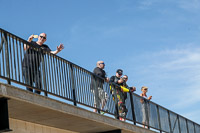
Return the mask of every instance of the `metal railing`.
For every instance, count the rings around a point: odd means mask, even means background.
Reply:
[[[0,28],[0,78],[7,80],[8,85],[12,82],[43,92],[46,96],[51,95],[55,96],[62,99],[73,102],[74,106],[82,105],[91,108],[106,112],[106,113],[119,119],[119,110],[118,103],[116,95],[112,95],[110,89],[114,89],[114,94],[116,94],[116,89],[113,88],[120,88],[116,84],[104,82],[101,78],[87,70],[73,63],[39,48],[34,46],[30,43],[23,39]],[[125,118],[127,122],[131,122],[136,125],[141,125],[145,124],[149,129],[153,129],[157,130],[161,132],[180,133],[200,133],[200,125],[161,106],[153,102],[147,100],[132,92],[128,92],[126,102],[126,106],[128,110],[127,114]],[[34,54],[36,58],[33,62],[29,62],[31,68],[27,71],[29,79],[25,79],[23,73],[23,69],[24,55],[27,54],[27,49],[25,52],[24,48],[25,46],[34,49],[28,54]],[[100,93],[98,89],[100,87],[105,91],[108,96],[104,109],[102,109],[102,104],[98,99]],[[36,80],[40,79],[40,85],[38,88]],[[39,66],[36,71],[35,65]],[[39,72],[39,74],[35,75],[34,72]],[[32,58],[31,56],[27,58]]]

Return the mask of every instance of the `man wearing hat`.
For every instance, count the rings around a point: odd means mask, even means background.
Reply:
[[[116,75],[111,77],[110,80],[110,82],[112,82],[118,85],[122,85],[124,81],[123,80],[121,77],[123,74],[123,70],[122,69],[118,69],[116,72]]]
[[[117,111],[116,110],[118,106],[118,109],[119,116],[116,116],[117,120],[119,118],[120,120],[125,121],[126,114],[128,110],[126,108],[125,104],[123,102],[123,91],[120,86],[123,86],[124,81],[121,77],[123,73],[123,70],[122,69],[119,69],[116,71],[116,75],[111,77],[110,80],[110,82],[114,83],[113,87],[112,85],[111,87],[111,91],[113,98],[114,101],[115,99],[115,95],[116,93],[117,103],[118,105],[115,109],[115,114],[117,114]]]

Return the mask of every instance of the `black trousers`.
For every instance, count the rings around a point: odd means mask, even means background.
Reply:
[[[33,87],[35,87],[39,89],[42,89],[41,78],[40,74],[40,70],[32,67],[33,68],[29,67],[23,67],[22,70],[24,81],[25,79],[25,84],[29,85]],[[33,89],[28,87],[26,87],[27,90],[33,92]],[[42,91],[35,90],[34,92],[38,94],[42,93],[40,92]]]

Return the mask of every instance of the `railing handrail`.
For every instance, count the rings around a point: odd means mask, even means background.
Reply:
[[[90,84],[90,79],[91,81],[93,80],[89,78],[94,77],[98,80],[104,80],[104,79],[97,75],[84,68],[69,61],[59,56],[55,55],[51,53],[48,53],[49,57],[45,57],[48,58],[48,61],[44,62],[46,63],[56,59],[56,64],[58,60],[59,61],[61,61],[57,63],[59,63],[59,67],[64,64],[61,62],[66,63],[63,69],[65,70],[62,72],[71,72],[71,74],[67,74],[67,76],[73,74],[74,74],[75,78],[77,78],[77,81],[67,81],[68,83],[63,83],[63,86],[67,86],[71,86],[71,84],[74,84],[70,82],[75,82],[75,87],[80,86],[79,83],[83,82],[83,74],[82,77],[77,77],[77,73],[81,73],[79,71],[82,71],[82,73],[84,72],[91,76],[91,77],[87,77],[88,84],[87,86],[91,85]],[[148,102],[165,110],[168,112],[173,114],[177,116],[178,117],[182,117],[186,122],[186,126],[188,126],[187,121],[189,121],[196,125],[200,127],[200,125],[197,123],[192,121],[187,118],[164,107],[152,101],[148,100]],[[0,33],[2,34],[1,32],[8,34],[9,34],[9,37],[12,36],[16,39],[16,41],[18,40],[24,44],[30,45],[28,46],[37,48],[29,42],[7,31],[0,28]],[[0,71],[0,77],[1,77],[8,80],[13,80],[13,81],[23,85],[24,83],[10,78],[10,79],[4,75],[2,77],[1,73],[1,69]],[[69,70],[68,71],[67,64],[70,64],[71,66],[76,68],[80,70],[77,71]],[[57,76],[55,70],[52,70],[52,71],[58,78],[64,77],[66,78],[66,74],[61,75],[57,74]],[[142,99],[143,97],[135,93],[130,93],[130,95],[133,95]],[[107,83],[109,86],[112,85],[119,87],[121,87],[120,86],[114,83],[108,82],[110,83]],[[49,65],[48,68],[49,69],[44,71],[47,71],[54,66],[55,69],[55,66]],[[76,102],[83,104],[87,104],[86,103],[82,103],[75,98]],[[41,90],[43,91],[51,94],[54,92],[49,92],[45,90]],[[133,119],[133,122],[140,123],[141,125],[141,123]],[[51,75],[47,73],[46,76],[51,76]],[[55,95],[59,96],[56,92]],[[158,130],[163,131],[162,129],[158,129]],[[59,86],[57,83],[55,86]],[[73,92],[76,93],[81,93],[77,91],[78,92]],[[46,81],[48,79],[45,79],[45,83]],[[30,87],[34,88],[34,86],[32,86]],[[158,128],[152,127],[153,128],[157,129]],[[60,90],[55,90],[56,91],[60,91]],[[71,91],[69,90],[65,90],[66,91]],[[0,63],[0,67],[2,66]],[[46,67],[44,63],[44,67]],[[55,82],[55,83],[57,82],[53,81],[51,82]],[[13,43],[11,42],[10,42],[8,43]],[[10,67],[12,64],[11,65],[8,66]],[[51,85],[51,84],[52,83],[48,84]],[[73,88],[71,89],[76,89],[74,88]],[[63,90],[61,90],[61,91],[65,91]],[[0,62],[1,64],[1,59]],[[57,72],[58,74],[58,69]],[[195,130],[195,125],[194,128]],[[1,41],[1,37],[0,39]],[[9,47],[11,47],[10,45]],[[3,55],[3,53],[1,54]],[[3,58],[5,57],[1,57]],[[49,59],[50,57],[50,61]],[[12,63],[12,61],[10,62]],[[18,67],[20,67],[19,65]],[[73,69],[72,67],[71,69]],[[19,71],[18,73],[20,73]],[[66,87],[62,87],[64,88]],[[107,91],[109,91],[108,89]],[[70,95],[69,93],[68,95]],[[62,97],[61,95],[60,97]],[[67,97],[66,99],[68,99]],[[131,106],[133,106],[132,104]],[[160,117],[159,115],[158,117]],[[14,47],[14,44],[13,45]],[[54,59],[51,59],[52,58]],[[53,62],[54,64],[54,61]]]

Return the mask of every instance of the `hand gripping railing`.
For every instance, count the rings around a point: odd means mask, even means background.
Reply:
[[[73,102],[75,106],[84,106],[85,109],[91,110],[91,108],[99,110],[97,112],[103,111],[107,113],[110,117],[114,116],[118,119],[123,116],[119,115],[120,108],[118,103],[119,101],[117,97],[116,90],[121,87],[113,83],[106,82],[102,79],[96,75],[85,69],[75,64],[60,57],[47,52],[35,46],[19,37],[4,30],[0,28],[0,78],[7,80],[8,85],[12,82],[43,92],[46,96],[51,95],[55,96],[62,99]],[[157,104],[147,100],[132,92],[127,92],[127,98],[125,104],[128,111],[124,118],[127,122],[131,122],[136,125],[146,125],[150,129],[155,129],[161,132],[180,133],[200,133],[200,125],[185,118]],[[30,66],[32,66],[27,72],[30,79],[23,79],[28,76],[23,74],[23,68],[22,64],[24,60],[24,55],[28,52],[24,50],[24,46],[35,49],[29,54],[33,54],[37,57],[33,62],[29,62]],[[40,86],[37,86],[37,80],[40,80]],[[105,101],[100,100],[99,97],[101,97]],[[34,74],[39,71],[39,74],[36,75]],[[38,65],[38,69],[34,68]],[[111,90],[115,90],[112,93]],[[31,56],[27,58],[32,58]]]

